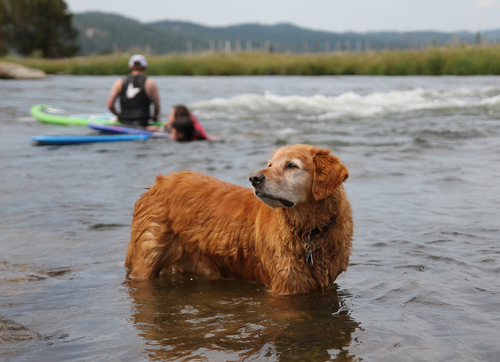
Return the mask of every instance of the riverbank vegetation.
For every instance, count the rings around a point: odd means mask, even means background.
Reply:
[[[477,47],[473,46],[430,48],[419,50],[391,50],[375,52],[345,52],[298,54],[253,52],[234,52],[230,53],[214,52],[172,55],[148,55],[149,66],[147,71],[148,75],[195,75],[199,76],[218,75],[500,75],[500,46]],[[27,66],[41,69],[48,74],[97,75],[119,75],[128,73],[127,65],[130,54],[106,55],[58,59],[24,58],[10,57],[0,58],[0,61],[11,61]]]

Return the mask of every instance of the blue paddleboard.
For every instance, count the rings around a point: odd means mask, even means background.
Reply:
[[[124,134],[122,135],[81,135],[71,136],[67,135],[47,136],[34,136],[30,137],[31,140],[36,142],[41,145],[63,145],[78,144],[100,142],[114,142],[123,141],[146,140],[150,139],[148,135],[140,134]]]
[[[112,125],[97,123],[89,123],[88,125],[90,128],[104,132],[116,133],[121,134],[139,134],[146,135],[152,137],[169,138],[171,134],[162,132],[154,132],[143,129],[135,128],[119,125]]]

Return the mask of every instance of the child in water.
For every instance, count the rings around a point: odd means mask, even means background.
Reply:
[[[170,139],[180,140],[176,138],[176,134],[179,133],[183,135],[183,141],[202,140],[207,140],[208,136],[196,117],[188,110],[186,106],[182,105],[175,105],[171,110],[169,117],[169,122],[164,123],[163,127],[172,129]],[[192,135],[188,132],[189,126],[187,125],[190,121],[194,128],[194,132]],[[159,129],[157,126],[151,126],[147,129],[155,131]],[[175,121],[182,118],[182,120],[176,123]],[[182,126],[182,130],[176,128]]]
[[[195,133],[195,128],[193,123],[190,118],[183,116],[176,118],[172,123],[170,139],[182,142],[188,142],[193,140]]]

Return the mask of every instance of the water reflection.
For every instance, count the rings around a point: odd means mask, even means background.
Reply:
[[[323,361],[327,360],[346,361],[355,360],[349,349],[353,342],[352,333],[361,326],[351,316],[345,302],[347,296],[334,287],[325,292],[294,296],[280,296],[266,291],[262,285],[249,283],[238,280],[199,278],[192,274],[163,274],[160,278],[141,282],[125,282],[133,302],[132,319],[141,336],[145,338],[150,346],[147,350],[150,360],[174,361],[185,360],[258,360]]]

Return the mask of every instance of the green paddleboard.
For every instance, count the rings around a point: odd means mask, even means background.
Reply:
[[[33,117],[42,122],[61,125],[69,125],[86,126],[90,123],[111,124],[119,124],[116,116],[110,113],[94,114],[66,115],[64,110],[54,106],[39,104],[31,107],[30,111]],[[162,122],[156,122],[151,125],[162,125]]]

